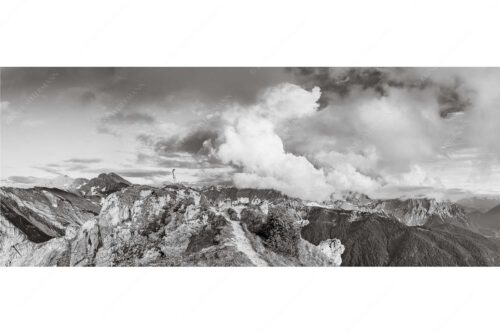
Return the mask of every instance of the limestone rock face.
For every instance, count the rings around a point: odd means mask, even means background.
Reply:
[[[422,226],[429,222],[441,222],[454,224],[454,225],[471,229],[469,218],[464,208],[457,204],[447,201],[440,201],[430,198],[387,199],[380,200],[372,199],[365,195],[359,193],[349,192],[342,196],[335,198],[333,195],[330,201],[324,203],[323,207],[333,209],[348,211],[355,213],[360,213],[385,214],[396,219],[400,222],[408,226]]]
[[[333,264],[333,265],[338,266],[342,263],[342,259],[341,256],[345,250],[345,248],[338,239],[330,239],[328,240],[323,241],[318,245],[318,249],[329,258],[330,258]]]
[[[69,253],[68,248],[69,244],[67,240],[63,237],[49,239],[48,241],[40,243],[36,243],[29,240],[26,235],[9,222],[4,216],[0,216],[0,266],[68,266]]]
[[[26,255],[21,259],[15,262],[15,265],[22,266],[69,266],[69,244],[67,240],[62,237],[52,239],[42,244],[38,244]]]
[[[89,219],[94,218],[99,213],[100,207],[89,200],[68,192],[54,188],[46,188],[38,187],[31,189],[7,188],[0,188],[0,203],[1,207],[0,222],[0,265],[52,266],[57,265],[69,265],[68,258],[69,258],[67,233],[76,230]]]
[[[404,200],[394,199],[377,202],[375,209],[379,211],[382,211],[395,218],[406,225],[411,226],[421,226],[432,221],[439,221],[449,223],[466,228],[470,228],[468,217],[464,209],[457,205],[450,202],[440,202],[434,199],[419,198],[417,199],[408,199]]]
[[[71,239],[70,251],[71,249],[70,262],[70,266],[89,266],[94,264],[94,259],[100,244],[100,239],[99,228],[97,224],[97,219],[94,218],[87,221],[76,233]]]
[[[68,192],[54,188],[49,188],[37,187],[32,189],[6,188],[0,188],[0,194],[1,212],[3,216],[26,235],[28,239],[34,242],[43,242],[55,237],[64,236],[66,227],[73,225],[81,225],[88,219],[98,214],[100,207],[89,200]]]
[[[301,238],[300,229],[308,223],[294,207],[280,200],[275,203],[267,201],[266,197],[276,193],[267,191],[261,201],[254,193],[251,200],[214,201],[206,198],[203,191],[176,184],[159,188],[131,184],[102,198],[102,205],[97,216],[95,204],[87,198],[66,192],[45,194],[46,189],[31,189],[24,193],[22,204],[13,211],[11,202],[20,203],[19,195],[13,198],[11,193],[2,192],[9,204],[0,217],[0,264],[22,266],[274,266],[339,266],[335,252],[342,246],[337,244],[328,251]],[[43,233],[48,237],[40,238],[36,232]],[[21,215],[24,219],[12,220]],[[14,216],[11,211],[19,212]]]

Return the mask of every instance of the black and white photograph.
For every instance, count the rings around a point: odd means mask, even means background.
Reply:
[[[500,68],[322,68],[306,67],[302,68],[3,68],[1,73],[2,111],[1,265],[8,266],[500,266],[500,113],[497,108],[500,102],[500,81]]]
[[[87,0],[0,0],[0,332],[201,332],[205,333],[264,332],[394,332],[423,333],[497,332],[500,269],[500,46],[498,41],[500,3],[490,0],[350,0],[233,1]]]

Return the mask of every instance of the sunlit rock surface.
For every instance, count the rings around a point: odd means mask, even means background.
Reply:
[[[100,193],[98,203],[93,196],[46,188],[21,189],[1,188],[0,245],[0,264],[6,266],[338,266],[342,265],[355,266],[472,266],[495,265],[499,263],[499,249],[497,243],[468,229],[468,218],[458,206],[426,199],[404,200],[372,200],[365,196],[351,194],[344,202],[314,203],[288,197],[272,190],[240,189],[218,186],[193,188],[180,184],[172,184],[159,188],[150,186],[126,184],[113,189],[111,194]]]
[[[299,201],[288,198],[274,191],[252,190],[239,190],[232,188],[216,188],[194,189],[178,184],[160,188],[138,185],[129,185],[106,196],[98,208],[90,198],[62,191],[56,194],[44,189],[27,189],[20,196],[18,190],[2,189],[2,195],[7,198],[0,222],[1,265],[50,266],[288,266],[340,266],[339,256],[333,253],[341,248],[328,250],[310,243],[301,238],[300,229],[307,224]],[[259,215],[263,221],[255,226],[248,218],[248,214]],[[14,224],[12,211],[16,212]],[[29,206],[29,210],[18,208]]]

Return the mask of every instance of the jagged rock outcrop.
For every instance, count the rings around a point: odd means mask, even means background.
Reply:
[[[291,206],[302,205],[301,200],[290,198],[278,191],[270,189],[252,189],[246,188],[240,189],[235,187],[219,186],[210,186],[202,189],[201,192],[206,200],[213,206],[217,206],[225,204],[233,205],[244,204],[249,204],[259,206],[265,204],[282,204]]]
[[[69,262],[70,266],[90,266],[94,264],[95,256],[100,245],[101,240],[96,218],[94,218],[89,220],[78,229],[73,231],[73,235],[70,238],[70,260]]]
[[[296,244],[301,240],[298,228],[291,236],[287,236],[286,230],[271,228],[273,232],[263,233],[264,237],[250,233],[245,225],[235,218],[244,207],[250,207],[249,203],[233,206],[231,215],[224,206],[217,208],[202,203],[207,201],[203,193],[186,187],[170,186],[160,189],[138,186],[133,186],[111,195],[105,201],[95,228],[99,228],[102,246],[96,251],[94,265],[172,265],[239,266],[283,264],[310,265],[334,265],[336,261],[323,254],[312,245]],[[314,260],[308,259],[299,253],[307,253],[310,257],[313,251],[317,252]],[[283,218],[275,213],[269,221],[276,221]],[[284,251],[285,248],[294,250]]]
[[[112,175],[113,183],[118,184],[109,195],[103,187],[98,191],[99,204],[95,203],[94,197],[48,188],[18,189],[1,187],[0,244],[0,265],[71,266],[335,266],[341,265],[360,266],[396,265],[401,266],[477,266],[498,264],[500,250],[494,241],[467,230],[467,220],[462,218],[463,211],[449,203],[441,203],[426,199],[398,200],[371,200],[365,196],[351,195],[351,200],[364,209],[340,209],[322,206],[287,197],[275,191],[211,187],[198,190],[178,183],[158,188],[124,183]]]
[[[46,241],[51,238],[63,236],[67,227],[72,224],[80,225],[90,218],[98,214],[100,208],[92,202],[86,199],[65,191],[54,188],[49,188],[37,187],[32,189],[4,188],[0,188],[0,202],[2,215],[12,224],[25,234],[28,239],[36,243]]]
[[[201,191],[180,185],[174,185],[158,188],[147,186],[131,185],[104,197],[99,215],[90,214],[87,220],[68,224],[51,239],[33,242],[17,227],[9,221],[9,217],[2,214],[0,239],[2,246],[1,265],[61,265],[84,266],[230,266],[314,265],[336,266],[340,264],[335,251],[340,250],[340,246],[331,247],[328,252],[325,246],[318,247],[302,239],[300,235],[300,228],[307,224],[295,210],[286,205],[276,206],[262,200],[258,206],[256,201],[250,202],[235,200],[229,203],[224,200],[214,207]],[[247,223],[253,220],[240,221],[250,210],[255,217],[259,211],[265,222],[257,234],[248,229],[257,230]],[[86,198],[75,196],[89,204],[94,204]],[[74,196],[66,191],[64,196]],[[58,207],[65,205],[58,202]]]
[[[65,189],[68,190],[70,192],[77,194],[82,195],[82,192],[80,192],[81,187],[88,183],[89,181],[89,179],[85,178],[77,178],[72,181],[72,183]]]
[[[365,212],[387,215],[396,219],[402,223],[409,226],[421,226],[432,221],[440,221],[444,223],[449,223],[473,230],[473,226],[469,222],[469,217],[465,209],[459,205],[448,201],[439,201],[435,199],[429,198],[393,199],[386,199],[382,200],[372,199],[363,194],[352,192],[348,192],[341,196],[332,196],[331,200],[321,206],[328,208],[346,210],[360,213]]]
[[[68,242],[65,238],[72,230],[77,229],[88,220],[96,216],[99,212],[100,208],[89,200],[68,192],[59,189],[37,187],[32,189],[0,188],[0,265],[67,265],[68,251]]]
[[[330,200],[323,203],[333,208],[348,210],[369,210],[373,209],[373,200],[365,194],[351,191],[349,191],[339,194],[334,193],[330,196]]]
[[[339,266],[341,265],[342,261],[341,255],[343,254],[345,250],[345,246],[337,239],[329,239],[327,240],[321,241],[318,246],[318,249],[329,258],[330,258],[334,265]]]
[[[431,221],[440,221],[453,224],[464,227],[470,228],[467,214],[463,208],[456,204],[446,201],[442,202],[434,199],[419,198],[417,199],[409,199],[403,200],[397,199],[385,200],[377,202],[374,208],[377,211],[382,211],[395,218],[408,226],[421,226]]]

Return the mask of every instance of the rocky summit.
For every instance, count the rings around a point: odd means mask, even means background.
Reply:
[[[160,187],[133,184],[111,172],[92,179],[76,179],[68,189],[38,187],[27,189],[4,187],[0,189],[1,208],[0,223],[0,265],[9,266],[461,266],[483,266],[498,265],[500,252],[497,239],[480,234],[468,214],[459,205],[427,199],[409,199],[373,200],[366,196],[352,193],[328,202],[316,203],[289,197],[275,190],[249,189],[222,186],[192,187],[181,184],[171,184]]]
[[[103,199],[97,204],[93,198],[94,194],[85,191],[77,194],[53,188],[39,188],[27,189],[1,188],[0,264],[8,266],[273,266],[339,266],[344,248],[338,239],[329,239],[316,246],[300,237],[300,230],[306,223],[293,208],[286,204],[289,199],[276,192],[253,190],[249,191],[215,187],[196,189],[177,184],[158,188],[140,185],[124,184],[120,189],[105,196],[103,191],[99,191]],[[97,193],[97,183],[105,177],[100,176],[86,183]],[[259,218],[259,229],[253,224]],[[118,188],[107,185],[108,190]],[[114,182],[121,183],[117,177]]]

